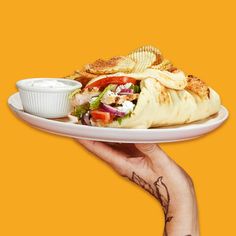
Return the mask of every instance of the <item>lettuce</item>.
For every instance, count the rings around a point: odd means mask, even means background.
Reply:
[[[141,91],[139,86],[137,85],[133,85],[133,83],[130,87],[130,89],[133,89],[134,93],[140,93],[140,91]]]
[[[90,105],[89,109],[94,110],[98,108],[99,108],[101,101],[102,98],[107,91],[112,90],[112,88],[115,86],[111,84],[107,86],[99,95],[95,100],[90,103]]]
[[[118,117],[117,120],[119,124],[120,125],[121,125],[123,120],[130,117],[132,112],[127,113],[124,117]]]
[[[81,88],[79,88],[73,91],[73,92],[69,94],[69,99],[72,100],[76,94],[80,92],[81,90]]]
[[[80,120],[84,114],[89,110],[89,103],[85,103],[87,104],[80,105],[76,107],[75,108],[73,115],[78,117]]]

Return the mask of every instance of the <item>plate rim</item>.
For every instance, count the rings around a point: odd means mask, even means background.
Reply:
[[[22,110],[16,108],[12,103],[13,98],[17,96],[19,96],[19,92],[16,92],[8,97],[8,104],[11,109],[12,110],[17,113],[23,113],[24,115],[40,121],[52,123],[62,124],[69,127],[73,127],[78,126],[82,129],[100,130],[104,130],[105,129],[110,131],[121,132],[128,132],[126,131],[133,132],[138,132],[145,131],[151,133],[153,133],[157,131],[157,130],[161,133],[167,132],[167,130],[171,132],[176,131],[178,131],[178,128],[181,128],[181,130],[192,130],[199,129],[199,125],[203,128],[219,125],[228,119],[229,115],[228,109],[222,105],[221,106],[220,110],[225,115],[221,118],[212,123],[208,124],[204,123],[198,124],[192,123],[181,125],[180,125],[176,128],[168,127],[164,127],[148,129],[142,128],[133,128],[135,129],[129,128],[125,128],[103,127],[89,126],[85,126],[80,124],[76,124],[67,122],[63,122],[55,120],[53,120],[41,117],[25,112]],[[193,125],[190,127],[188,126]]]

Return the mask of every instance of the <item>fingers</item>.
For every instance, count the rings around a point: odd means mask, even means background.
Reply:
[[[124,172],[125,172],[127,164],[126,161],[126,157],[119,152],[120,151],[115,150],[110,146],[109,145],[102,142],[86,140],[77,139],[76,141],[83,145],[86,149],[97,156],[101,159],[109,164],[115,169],[122,175],[124,175],[123,171]]]
[[[162,164],[166,164],[171,161],[171,160],[165,152],[156,144],[151,143],[149,144],[138,143],[134,145],[136,146],[136,148],[142,152],[144,154],[154,163]]]

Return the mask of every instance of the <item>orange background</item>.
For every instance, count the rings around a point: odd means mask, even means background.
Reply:
[[[2,1],[0,12],[1,36],[1,80],[0,105],[1,149],[0,178],[1,184],[0,235],[71,235],[134,235],[138,236],[149,235],[162,235],[163,223],[162,211],[157,201],[132,184],[118,176],[106,165],[84,150],[71,139],[49,134],[33,129],[14,117],[7,106],[7,98],[16,91],[15,84],[17,80],[29,77],[60,77],[68,74],[82,65],[98,58],[125,54],[134,49],[145,44],[152,44],[160,48],[164,55],[185,71],[197,75],[208,83],[221,95],[223,104],[230,110],[230,118],[220,129],[204,137],[193,141],[161,145],[167,153],[181,165],[194,178],[198,200],[202,235],[235,235],[235,173],[235,118],[236,114],[235,69],[235,6],[232,1],[167,1],[147,0],[142,2],[121,0],[116,2],[100,0],[96,2],[90,1],[11,1]]]

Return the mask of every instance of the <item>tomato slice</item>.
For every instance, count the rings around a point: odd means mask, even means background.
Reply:
[[[137,82],[137,80],[131,77],[125,76],[113,76],[115,77],[110,77],[104,78],[100,80],[98,80],[90,84],[86,85],[85,89],[86,88],[90,88],[97,87],[100,89],[105,88],[107,85],[112,84],[116,84],[120,85],[128,83],[136,84]]]
[[[103,111],[99,110],[92,110],[91,113],[92,118],[96,121],[99,120],[105,123],[107,123],[111,122],[114,117],[108,112]]]

